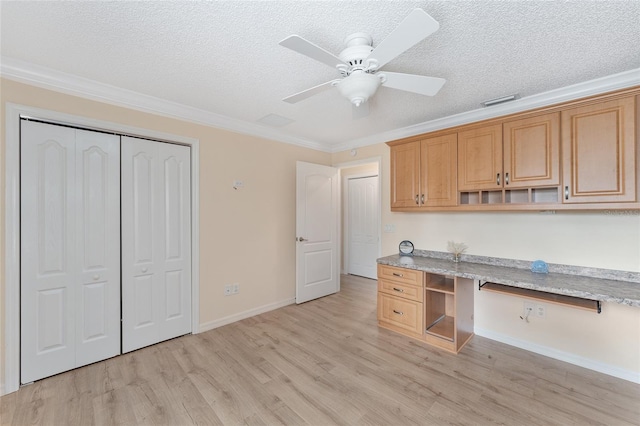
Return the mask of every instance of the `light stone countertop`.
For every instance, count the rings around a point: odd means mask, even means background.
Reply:
[[[454,276],[494,283],[551,293],[577,297],[586,299],[617,303],[630,306],[640,307],[640,282],[636,281],[638,274],[624,271],[611,271],[611,275],[617,279],[595,278],[597,274],[581,275],[553,272],[554,268],[562,270],[562,265],[550,265],[550,274],[533,273],[528,269],[523,269],[523,261],[513,261],[518,267],[504,265],[509,263],[509,259],[502,259],[498,263],[495,258],[483,258],[477,256],[462,256],[463,261],[456,263],[450,260],[451,255],[446,253],[418,251],[427,254],[432,254],[436,257],[429,257],[422,255],[407,256],[393,255],[377,259],[377,263],[387,265],[446,275]],[[465,261],[465,257],[469,260],[480,261],[488,259],[490,264]],[[619,279],[620,276],[629,278],[629,280]],[[566,267],[567,271],[572,268]]]

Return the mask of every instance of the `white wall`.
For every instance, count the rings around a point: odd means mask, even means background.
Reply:
[[[358,149],[357,160],[382,156],[381,184],[382,188],[382,228],[387,224],[395,225],[395,233],[382,233],[382,256],[397,253],[399,241],[410,239],[418,249],[446,251],[447,240],[465,242],[469,247],[468,254],[525,260],[541,259],[551,263],[555,263],[640,272],[640,215],[598,212],[559,212],[552,214],[533,212],[450,212],[428,213],[395,213],[390,211],[390,168],[389,147],[384,143]],[[523,309],[523,299],[475,290],[475,325],[477,333],[560,358],[611,374],[640,382],[640,309],[606,302],[600,315],[571,308],[547,305],[546,319],[532,319],[528,324],[519,319]],[[346,151],[332,155],[332,163],[337,164],[354,159]]]

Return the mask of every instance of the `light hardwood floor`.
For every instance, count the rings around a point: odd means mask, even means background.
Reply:
[[[376,281],[348,276],[342,278],[342,292],[298,306],[293,305],[197,335],[186,336],[36,382],[0,399],[1,424],[43,424],[64,425],[125,424],[326,425],[334,424],[419,425],[443,424],[574,425],[596,424],[613,425],[640,424],[640,386],[476,336],[457,356],[376,327]]]

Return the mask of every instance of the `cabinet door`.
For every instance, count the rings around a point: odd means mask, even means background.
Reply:
[[[391,147],[391,207],[418,207],[420,189],[419,187],[420,157],[420,142],[413,142]]]
[[[635,127],[635,98],[630,97],[598,104],[562,111],[563,186],[564,192],[563,203],[632,202],[636,200],[636,183],[635,158],[636,154]]]
[[[559,136],[560,130],[559,121],[559,113],[553,113],[531,118],[512,121],[504,123],[503,128],[504,133],[503,154],[504,186],[515,188],[523,187],[559,185],[560,181],[559,174]]]
[[[420,183],[421,195],[421,204],[427,206],[457,206],[457,134],[452,134],[444,136],[428,139],[421,141],[420,150],[421,179]]]
[[[502,125],[495,125],[458,133],[458,189],[463,191],[502,188],[503,179],[502,172]]]

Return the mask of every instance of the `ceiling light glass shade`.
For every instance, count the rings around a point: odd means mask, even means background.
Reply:
[[[356,71],[342,80],[336,85],[341,94],[357,107],[368,100],[374,94],[382,82],[378,76],[361,71]]]

